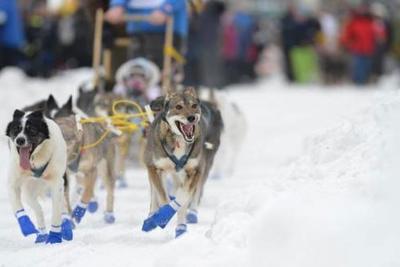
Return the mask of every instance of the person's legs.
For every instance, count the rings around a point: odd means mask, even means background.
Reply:
[[[165,41],[164,33],[149,33],[147,34],[143,34],[143,55],[146,59],[150,60],[156,64],[161,70],[163,66],[164,44],[164,39]]]
[[[363,83],[363,77],[364,69],[362,56],[360,55],[353,54],[352,56],[351,69],[351,74],[352,80],[355,84],[360,85]]]
[[[136,34],[133,36],[131,36],[131,40],[130,45],[128,49],[128,57],[129,59],[133,59],[139,57],[144,57],[144,48],[143,50],[144,44],[144,34]]]
[[[284,70],[286,77],[287,81],[292,82],[294,81],[294,77],[293,70],[290,57],[290,49],[284,49],[283,52],[283,56]]]
[[[6,66],[6,50],[4,46],[0,44],[0,70],[4,67]]]
[[[372,60],[371,56],[359,55],[354,54],[352,57],[352,68],[351,66],[352,72],[352,79],[355,84],[359,85],[363,85],[367,83],[368,81],[371,70],[372,64]]]
[[[21,54],[19,50],[15,48],[13,48],[6,46],[0,44],[0,69],[7,66],[17,66],[20,64],[21,60]]]
[[[373,61],[372,56],[365,56],[364,59],[365,71],[364,76],[364,84],[368,83],[369,80],[371,75]]]

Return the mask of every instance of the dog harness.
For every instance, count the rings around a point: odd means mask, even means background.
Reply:
[[[31,168],[32,173],[35,178],[40,178],[43,174],[50,162],[50,159],[44,166],[37,168]]]
[[[193,143],[190,149],[189,153],[184,155],[179,159],[174,155],[168,152],[166,148],[166,142],[167,141],[163,140],[161,141],[161,145],[165,153],[168,157],[175,165],[175,170],[178,172],[184,168],[184,167],[187,163],[194,149],[195,143]]]

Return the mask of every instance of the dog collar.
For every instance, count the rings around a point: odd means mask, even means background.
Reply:
[[[188,154],[183,155],[182,157],[178,159],[176,156],[168,152],[166,148],[166,141],[164,140],[161,141],[161,146],[168,157],[175,165],[175,170],[178,172],[184,168],[184,167],[187,163],[194,149],[195,143],[193,143]]]
[[[34,177],[39,178],[42,176],[50,162],[50,159],[44,166],[37,168],[31,168],[31,170],[33,174]]]

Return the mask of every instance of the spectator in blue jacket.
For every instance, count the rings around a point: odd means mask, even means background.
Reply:
[[[23,47],[25,43],[25,39],[22,22],[17,6],[16,1],[7,0],[0,0],[0,69],[8,65],[17,65],[21,57],[21,53],[20,52]]]
[[[183,44],[187,36],[188,26],[188,16],[186,8],[186,0],[111,0],[110,4],[110,8],[106,13],[105,17],[108,22],[115,25],[124,22],[123,17],[126,14],[131,15],[148,16],[148,21],[132,21],[127,23],[127,33],[132,36],[133,40],[130,55],[131,58],[137,57],[141,56],[153,61],[160,67],[162,67],[163,59],[163,50],[167,17],[172,15],[174,19],[174,47],[182,53],[184,48]]]

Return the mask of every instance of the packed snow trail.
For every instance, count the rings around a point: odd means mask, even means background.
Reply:
[[[352,266],[400,266],[399,252],[400,232],[394,225],[400,225],[399,199],[394,188],[400,188],[394,177],[397,169],[383,167],[399,158],[396,150],[394,121],[398,122],[400,111],[400,97],[396,90],[397,80],[390,77],[374,88],[354,88],[350,86],[325,87],[321,86],[289,86],[278,79],[260,82],[254,85],[241,85],[230,88],[229,97],[239,105],[246,115],[248,132],[237,162],[234,177],[208,181],[199,213],[199,225],[189,225],[187,234],[174,240],[174,222],[163,231],[158,229],[150,233],[141,232],[142,221],[146,218],[149,204],[148,181],[144,169],[130,169],[127,176],[130,188],[116,191],[115,209],[116,223],[108,226],[103,222],[104,190],[98,193],[100,208],[96,214],[87,214],[74,233],[74,241],[54,246],[33,244],[34,237],[25,238],[20,234],[17,223],[11,211],[7,195],[7,178],[8,150],[5,136],[2,140],[0,159],[2,179],[0,185],[0,266],[164,266]],[[92,76],[89,70],[72,71],[48,80],[27,79],[16,69],[7,69],[0,74],[1,127],[5,128],[15,108],[22,107],[53,93],[60,103],[66,101],[70,93],[76,95],[78,86]],[[50,210],[49,201],[45,198],[44,211]],[[385,140],[389,145],[383,146]]]

